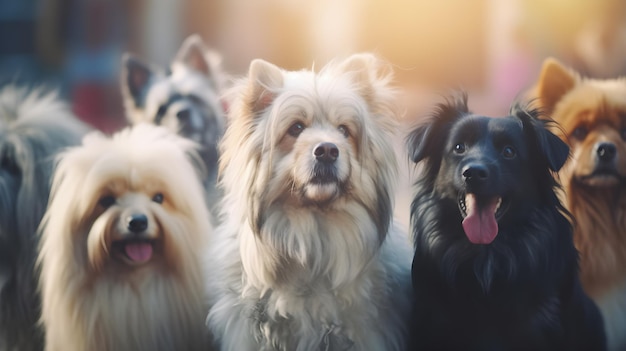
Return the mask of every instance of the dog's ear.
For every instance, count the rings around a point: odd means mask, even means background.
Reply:
[[[280,68],[268,62],[261,59],[256,59],[251,62],[248,75],[249,79],[249,84],[247,92],[247,102],[253,113],[257,113],[263,110],[271,104],[275,98],[278,90],[283,86],[283,73]]]
[[[538,151],[543,154],[547,162],[549,168],[554,172],[558,172],[565,163],[569,155],[569,146],[557,136],[550,131],[547,127],[549,123],[555,123],[554,121],[541,118],[539,110],[535,109],[527,109],[516,104],[512,108],[512,114],[516,115],[522,122],[523,129],[527,131],[526,136],[530,132],[535,135]]]
[[[437,134],[434,124],[430,123],[424,123],[414,128],[408,136],[406,141],[410,158],[415,164],[428,157],[433,148],[432,144],[436,142],[437,136],[434,134]]]
[[[374,86],[375,81],[385,82],[390,79],[384,79],[391,77],[392,71],[389,65],[385,64],[385,62],[374,55],[369,53],[359,53],[350,56],[338,65],[340,73],[347,73],[352,75],[352,79],[358,89],[361,96],[371,105],[374,103],[376,90]]]
[[[569,155],[569,146],[558,137],[542,125],[535,127],[537,131],[537,137],[540,149],[544,154],[548,162],[549,167],[553,172],[558,172],[565,163]]]
[[[122,58],[122,74],[121,81],[123,98],[132,100],[136,107],[140,107],[141,103],[142,97],[149,84],[153,74],[152,69],[146,64],[131,54],[125,53]]]
[[[469,110],[467,104],[467,94],[462,91],[447,98],[444,103],[438,104],[432,116],[425,122],[414,128],[409,134],[407,138],[407,144],[410,159],[415,163],[434,155],[440,154],[444,145],[447,131],[451,123],[455,120],[464,115],[469,114]]]
[[[543,64],[539,80],[536,88],[537,96],[542,106],[546,113],[551,114],[559,100],[577,84],[578,78],[577,74],[571,71],[554,58],[547,58]]]
[[[212,69],[207,56],[209,52],[202,39],[198,34],[193,34],[184,40],[178,52],[175,57],[174,62],[179,62],[209,77],[213,74]]]

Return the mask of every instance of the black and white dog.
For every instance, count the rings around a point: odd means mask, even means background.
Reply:
[[[209,50],[198,35],[191,35],[182,44],[168,70],[164,70],[142,61],[138,58],[129,54],[124,55],[121,82],[127,118],[131,124],[148,123],[164,126],[177,133],[198,143],[201,147],[200,153],[207,172],[205,183],[208,204],[214,214],[214,205],[219,197],[215,188],[218,154],[218,142],[223,134],[225,126],[225,111],[226,105],[220,97],[229,79],[221,67],[221,56],[213,50]]]
[[[423,175],[417,182],[417,191],[411,207],[411,225],[415,243],[415,253],[412,270],[415,298],[413,333],[413,350],[601,350],[606,348],[602,320],[596,306],[583,292],[578,276],[578,254],[573,244],[572,230],[555,192],[556,185],[552,172],[557,172],[568,158],[568,146],[545,128],[545,121],[538,119],[538,112],[515,105],[507,117],[493,118],[473,114],[468,109],[466,95],[462,94],[439,105],[432,118],[412,131],[408,139],[409,155],[415,163],[421,163]]]

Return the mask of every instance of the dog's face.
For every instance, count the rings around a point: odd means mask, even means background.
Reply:
[[[429,163],[427,178],[431,176],[434,191],[449,203],[457,207],[466,236],[472,244],[489,244],[496,238],[500,227],[525,219],[529,209],[540,205],[546,188],[545,178],[549,178],[548,169],[557,170],[562,166],[568,154],[567,146],[541,126],[533,112],[514,108],[511,116],[496,118],[474,115],[467,110],[466,100],[461,100],[440,106],[433,123],[416,128],[409,137],[410,152],[415,163],[427,158]]]
[[[538,86],[538,93],[541,103],[551,114],[553,119],[559,123],[564,132],[563,139],[570,145],[572,152],[571,161],[561,174],[565,182],[572,183],[591,188],[623,188],[626,183],[626,79],[606,80],[584,80],[554,60],[550,59],[545,62]]]
[[[188,157],[194,146],[191,142],[177,137],[161,127],[143,125],[119,132],[112,140],[99,135],[90,135],[81,147],[72,150],[63,156],[59,164],[59,171],[55,177],[53,197],[47,214],[46,235],[49,242],[71,240],[78,262],[85,265],[85,269],[97,272],[110,269],[117,274],[121,272],[134,272],[133,268],[156,267],[179,268],[193,245],[199,245],[201,236],[209,230],[205,224],[208,220],[200,183],[192,163]]]
[[[251,64],[249,76],[243,86],[244,96],[233,109],[231,124],[222,145],[221,168],[225,171],[223,179],[231,188],[241,189],[242,200],[250,204],[250,216],[256,231],[262,226],[273,206],[286,204],[295,209],[310,207],[328,210],[357,202],[371,212],[371,217],[377,220],[382,235],[388,226],[392,199],[389,187],[395,171],[395,159],[389,136],[395,127],[388,88],[384,86],[387,82],[379,77],[379,64],[374,57],[367,55],[356,55],[338,64],[331,64],[318,73],[307,71],[287,72],[265,61],[256,60]]]
[[[220,70],[215,53],[209,51],[198,36],[191,36],[182,45],[168,72],[163,72],[129,55],[123,57],[122,88],[127,114],[132,124],[145,122],[163,126],[179,134],[200,144],[214,149],[223,132],[224,124],[224,112],[219,97],[221,87]]]

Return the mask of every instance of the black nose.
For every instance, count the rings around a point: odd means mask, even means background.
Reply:
[[[128,230],[134,233],[140,233],[146,230],[148,226],[148,221],[147,217],[143,214],[132,214],[134,215],[130,215],[127,219],[127,226]]]
[[[615,144],[608,142],[603,142],[596,145],[596,153],[599,160],[604,163],[613,161],[617,152]]]
[[[339,151],[336,145],[328,142],[324,142],[317,145],[314,149],[313,153],[316,159],[316,160],[327,163],[335,162],[339,155]]]
[[[471,184],[476,184],[481,183],[485,181],[489,178],[489,172],[486,166],[479,164],[469,164],[463,168],[462,175],[466,183]]]
[[[185,109],[178,111],[176,114],[176,116],[180,122],[187,123],[188,123],[189,120],[191,116],[191,110],[189,109]]]

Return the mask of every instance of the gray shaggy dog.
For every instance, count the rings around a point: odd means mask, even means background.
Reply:
[[[40,312],[40,305],[37,289],[38,273],[33,269],[37,253],[37,229],[47,205],[50,188],[50,181],[56,154],[68,146],[78,144],[87,127],[73,116],[68,107],[58,99],[56,93],[42,89],[29,89],[12,85],[8,85],[0,88],[0,350],[16,350],[25,351],[42,349],[43,333],[37,325]]]

